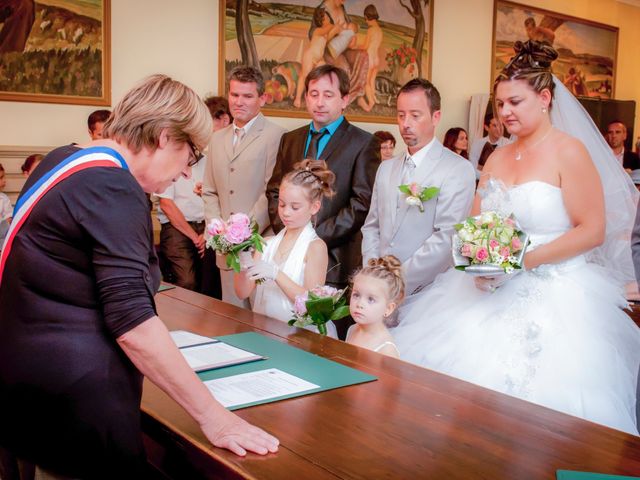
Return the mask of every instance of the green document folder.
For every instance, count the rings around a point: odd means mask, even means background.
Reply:
[[[640,477],[623,476],[606,474],[584,472],[563,470],[557,470],[556,475],[557,480],[630,480],[639,479]]]
[[[319,388],[251,403],[229,407],[230,410],[234,410],[315,393],[336,388],[377,380],[376,377],[291,346],[254,332],[215,337],[223,342],[265,357],[266,359],[243,364],[225,367],[197,373],[201,380],[205,381],[232,376],[245,373],[275,368],[287,373],[301,378],[319,386]]]

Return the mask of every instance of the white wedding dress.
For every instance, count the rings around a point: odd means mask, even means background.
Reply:
[[[293,304],[280,288],[275,281],[267,281],[256,286],[253,304],[253,311],[286,322],[293,318]],[[288,276],[291,280],[300,285],[304,285],[304,274],[306,265],[305,258],[310,243],[319,238],[310,221],[300,233],[286,260],[282,264],[278,264],[279,269]],[[275,236],[267,239],[262,257],[265,261],[276,263],[274,259],[281,241],[286,231],[286,227]],[[327,336],[337,339],[337,331],[333,322],[327,322]],[[317,327],[309,325],[306,329],[318,333]]]
[[[572,415],[637,435],[635,412],[636,384],[640,359],[640,330],[622,309],[627,305],[621,288],[607,276],[606,269],[586,260],[584,254],[561,263],[546,265],[516,275],[492,293],[476,289],[472,276],[453,269],[443,273],[425,293],[400,309],[400,324],[392,332],[403,359],[470,382]],[[555,239],[572,227],[564,205],[560,188],[540,181],[532,181],[506,189],[497,182],[491,180],[482,203],[482,210],[512,211],[524,231],[530,235],[532,249]]]

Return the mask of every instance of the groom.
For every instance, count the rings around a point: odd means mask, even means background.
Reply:
[[[408,82],[400,89],[397,99],[397,117],[400,133],[407,146],[407,152],[381,164],[376,175],[370,209],[362,229],[363,237],[362,249],[364,264],[371,258],[392,254],[402,261],[406,295],[415,294],[431,284],[437,275],[451,266],[451,238],[454,231],[453,226],[468,216],[472,205],[475,186],[475,176],[474,169],[470,162],[447,149],[434,137],[435,128],[440,120],[440,93],[428,80],[417,78]],[[423,188],[434,187],[440,190],[435,196],[424,202],[413,198],[406,202],[409,194],[399,191],[399,185],[417,184],[419,194]]]

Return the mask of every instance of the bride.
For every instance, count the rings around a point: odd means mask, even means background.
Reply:
[[[531,41],[515,44],[516,55],[499,75],[494,86],[495,105],[501,120],[517,141],[496,150],[487,161],[471,215],[491,209],[515,216],[532,241],[524,257],[524,269],[518,273],[490,279],[477,279],[453,269],[439,276],[431,288],[400,311],[400,324],[393,332],[402,358],[426,367],[510,395],[636,435],[635,396],[640,354],[640,331],[622,309],[626,306],[621,283],[634,277],[629,248],[629,235],[635,214],[637,192],[581,105],[550,72],[550,64],[558,54],[546,44]]]

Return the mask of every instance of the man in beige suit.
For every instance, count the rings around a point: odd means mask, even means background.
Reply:
[[[261,72],[253,67],[239,66],[230,72],[228,86],[228,97],[230,110],[234,119],[234,123],[212,134],[208,149],[208,160],[204,176],[203,195],[205,206],[205,216],[207,223],[213,218],[227,219],[232,213],[246,213],[257,221],[262,233],[270,225],[267,208],[266,187],[274,167],[280,139],[285,130],[266,119],[259,111],[265,102],[264,93],[264,80]],[[241,300],[236,297],[233,286],[233,271],[227,267],[224,257],[218,256],[217,263],[221,270],[222,300],[249,309],[248,300]]]

